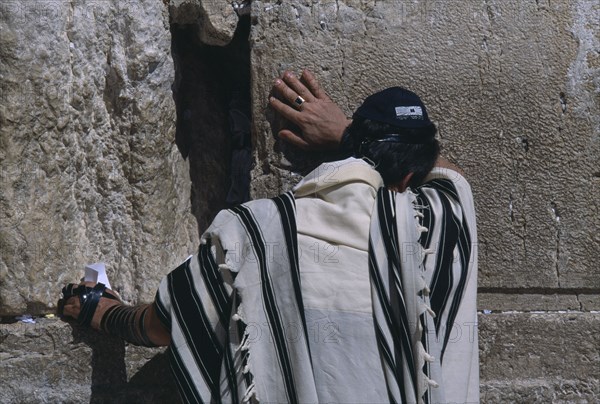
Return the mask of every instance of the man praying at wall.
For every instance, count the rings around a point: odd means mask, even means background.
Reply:
[[[367,98],[349,120],[321,89],[312,74],[305,70],[300,79],[288,71],[274,83],[270,106],[301,130],[282,129],[278,136],[303,149],[330,149],[342,157],[312,170],[292,191],[272,199],[253,201],[219,213],[201,239],[199,251],[162,279],[154,303],[135,307],[127,306],[101,284],[64,287],[64,314],[94,328],[144,346],[169,345],[170,363],[184,402],[295,402],[412,403],[479,402],[476,296],[477,261],[475,216],[471,189],[459,169],[440,157],[435,126],[430,120],[425,106],[417,95],[401,87],[388,88]]]

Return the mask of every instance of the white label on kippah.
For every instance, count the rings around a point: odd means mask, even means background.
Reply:
[[[404,119],[408,118],[415,119],[422,118],[423,114],[422,108],[419,106],[399,106],[395,108],[397,118]]]

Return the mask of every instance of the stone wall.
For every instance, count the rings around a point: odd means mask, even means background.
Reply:
[[[159,277],[192,250],[198,232],[225,201],[229,161],[226,119],[232,91],[241,90],[252,104],[254,159],[252,197],[273,196],[299,179],[288,171],[292,162],[308,162],[313,157],[291,152],[275,142],[266,100],[273,78],[284,69],[310,68],[348,115],[369,93],[398,84],[421,94],[439,128],[444,154],[463,168],[472,185],[478,214],[480,339],[482,400],[486,402],[596,402],[600,396],[600,275],[599,271],[600,117],[600,8],[593,0],[558,0],[372,1],[366,0],[252,1],[248,28],[238,29],[239,2],[189,0],[121,2],[99,1],[7,1],[0,6],[1,127],[0,312],[7,323],[16,314],[40,315],[52,310],[59,284],[77,279],[84,262],[106,260],[113,282],[130,302],[149,300]],[[144,402],[162,402],[174,392],[167,378],[153,373],[165,363],[160,353],[123,346],[54,320],[38,319],[36,324],[17,323],[0,325],[0,402],[107,400],[106,387],[110,383],[124,403],[144,391]],[[191,176],[176,147],[189,156]],[[169,89],[173,80],[177,106]],[[114,362],[98,361],[113,354]],[[456,339],[468,334],[457,329]]]
[[[0,315],[4,323],[13,323],[15,315],[29,314],[37,317],[54,311],[62,284],[79,281],[86,263],[105,261],[110,281],[127,302],[152,301],[159,279],[195,250],[198,240],[197,226],[190,210],[190,169],[175,146],[176,112],[171,87],[175,78],[168,10],[160,1],[54,0],[9,0],[0,2]],[[155,353],[77,336],[82,333],[56,320],[36,319],[37,323],[0,324],[0,402],[79,402],[90,399],[100,401],[115,393],[126,403],[160,390],[155,387],[166,372],[144,371],[163,359],[152,359]],[[159,393],[150,396],[161,402]],[[131,385],[131,379],[142,380]]]
[[[57,299],[58,285],[78,280],[86,263],[105,261],[110,279],[126,301],[151,301],[157,280],[192,251],[198,237],[190,212],[190,192],[188,168],[175,148],[175,107],[171,90],[174,75],[167,10],[154,2],[86,1],[36,1],[2,1],[1,12],[0,64],[1,74],[0,139],[2,193],[0,197],[0,314],[39,314],[53,309]]]

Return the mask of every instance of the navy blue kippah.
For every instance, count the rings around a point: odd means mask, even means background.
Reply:
[[[353,118],[360,117],[388,124],[400,128],[418,128],[431,125],[432,123],[429,119],[426,108],[421,100],[415,93],[400,87],[391,87],[367,97],[359,108],[354,112]]]

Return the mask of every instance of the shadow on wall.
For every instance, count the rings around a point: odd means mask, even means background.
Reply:
[[[92,370],[90,403],[109,403],[113,404],[124,403],[180,403],[180,397],[173,377],[170,370],[167,354],[163,353],[156,354],[139,369],[131,379],[127,380],[128,371],[126,365],[126,350],[124,341],[118,338],[100,334],[91,330],[73,325],[73,342],[78,343],[83,343],[89,346],[92,350],[91,366]]]
[[[200,234],[206,229],[218,211],[249,200],[249,187],[251,163],[250,69],[250,54],[248,41],[250,18],[242,17],[239,23],[234,37],[230,44],[224,47],[203,45],[198,38],[198,25],[171,24],[172,54],[175,65],[175,81],[173,85],[173,94],[177,112],[176,143],[184,158],[189,158],[192,187],[191,197],[192,211],[197,220]]]

